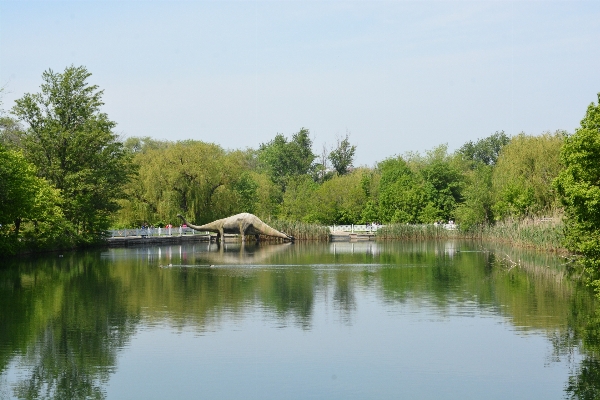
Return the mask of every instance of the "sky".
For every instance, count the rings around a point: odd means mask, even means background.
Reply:
[[[445,143],[451,152],[468,142],[502,131],[512,136],[522,132],[535,135],[560,129],[573,132],[600,91],[600,1],[592,1],[282,1],[12,1],[0,0],[0,86],[4,87],[2,108],[7,112],[23,94],[40,92],[41,74],[48,69],[59,72],[72,65],[85,66],[92,75],[88,81],[104,90],[104,112],[117,123],[116,132],[124,137],[145,136],[165,140],[199,140],[216,143],[226,149],[256,148],[281,133],[289,137],[303,127],[310,130],[315,154],[349,134],[351,143],[357,146],[354,164],[370,166],[387,158],[409,152],[424,152]]]

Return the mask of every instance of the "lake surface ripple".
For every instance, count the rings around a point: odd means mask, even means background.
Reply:
[[[113,249],[7,260],[0,266],[0,398],[215,399],[441,399],[530,399],[595,398],[600,394],[600,315],[597,302],[590,290],[570,280],[563,259],[555,256],[471,242],[452,241],[446,242],[375,242],[302,244],[200,244]]]

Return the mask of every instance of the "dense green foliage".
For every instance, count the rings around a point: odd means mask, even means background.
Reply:
[[[454,153],[449,153],[446,145],[439,146],[423,155],[412,153],[385,159],[372,168],[344,168],[322,175],[321,164],[316,163],[307,129],[302,129],[288,140],[282,133],[256,151],[226,151],[216,145],[197,141],[163,142],[145,138],[129,138],[126,144],[134,155],[134,161],[140,168],[139,176],[127,186],[128,195],[115,221],[117,226],[135,226],[145,222],[157,225],[177,222],[175,215],[183,211],[193,220],[201,223],[240,212],[253,212],[261,218],[321,224],[399,223],[420,224],[455,221],[467,230],[505,218],[521,219],[527,217],[554,215],[559,206],[551,182],[560,172],[559,154],[565,134],[561,132],[537,136],[519,135],[510,139],[502,133],[496,133],[475,143],[469,143]],[[332,161],[341,150],[353,155],[354,148],[345,138],[329,155]]]
[[[566,244],[569,249],[583,256],[581,262],[588,272],[597,289],[600,290],[600,93],[598,99],[598,104],[590,104],[580,126],[572,136],[567,137],[561,153],[561,158],[564,168],[555,183],[564,205],[566,216]]]
[[[28,163],[19,151],[5,149],[0,143],[0,205],[0,250],[8,254],[24,249],[40,249],[62,245],[70,242],[70,226],[64,218],[61,207],[60,192],[49,184],[45,179],[37,177],[35,168],[32,164]],[[28,225],[26,221],[33,221]]]
[[[166,143],[156,148],[150,147],[136,152],[134,161],[141,166],[137,178],[127,185],[127,201],[122,202],[123,208],[120,214],[123,223],[129,222],[135,225],[148,221],[154,224],[167,223],[175,223],[177,214],[183,212],[195,221],[202,223],[209,222],[222,216],[247,210],[250,212],[258,210],[256,192],[260,184],[253,179],[251,171],[245,167],[247,156],[240,152],[226,152],[217,145],[194,141],[187,141],[175,143]]]
[[[313,162],[316,157],[312,151],[312,143],[307,129],[302,128],[299,132],[295,133],[289,142],[283,134],[277,134],[273,140],[265,144],[261,144],[258,151],[258,160],[260,164],[261,170],[266,171],[273,181],[281,187],[285,192],[288,182],[296,176],[308,174],[312,172]]]
[[[481,165],[495,165],[502,149],[506,145],[510,142],[510,138],[502,131],[475,142],[469,141],[460,148],[458,152],[463,159],[472,163],[472,168],[475,168]]]
[[[108,119],[107,115],[100,112],[102,91],[86,82],[90,74],[84,67],[68,67],[62,74],[48,70],[42,74],[41,93],[27,94],[17,101],[12,111],[25,125],[21,141],[25,157],[36,166],[39,175],[51,182],[53,186],[60,190],[63,198],[62,207],[65,216],[76,229],[80,240],[92,241],[110,227],[110,217],[118,208],[116,200],[122,196],[122,188],[133,171],[126,151],[112,130],[116,124]]]
[[[347,173],[352,166],[352,161],[356,150],[356,146],[350,144],[349,139],[349,134],[345,134],[347,135],[342,140],[338,139],[337,146],[334,150],[332,150],[328,157],[332,164],[334,169],[339,175],[343,175]]]
[[[67,247],[94,242],[102,238],[112,223],[113,213],[119,208],[117,200],[123,196],[123,187],[135,171],[129,153],[112,130],[116,124],[100,111],[102,91],[87,82],[91,74],[83,67],[71,67],[59,74],[49,70],[43,73],[40,93],[26,94],[15,102],[12,112],[15,118],[3,115],[0,121],[0,156],[2,160],[2,222],[1,235],[2,245],[9,252]]]
[[[560,151],[566,136],[564,132],[559,131],[553,134],[546,133],[540,136],[528,136],[521,134],[515,137],[504,147],[496,165],[492,179],[493,192],[495,196],[494,203],[495,214],[501,217],[546,214],[558,206],[558,200],[552,182],[558,175],[562,168],[560,161]]]

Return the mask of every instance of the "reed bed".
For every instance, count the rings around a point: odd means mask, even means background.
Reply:
[[[447,230],[441,225],[424,224],[422,225],[394,224],[390,224],[383,227],[378,230],[376,236],[378,240],[414,240],[437,239],[443,239],[456,238],[461,236],[459,230]]]
[[[551,218],[528,218],[516,220],[511,219],[497,222],[493,225],[483,225],[468,231],[452,230],[446,230],[443,226],[425,225],[390,224],[379,229],[376,236],[378,240],[414,240],[437,239],[473,239],[499,241],[520,247],[533,248],[548,251],[565,251],[563,244],[564,235],[563,231],[564,225],[560,216]]]
[[[293,237],[297,240],[308,241],[329,241],[330,236],[329,227],[310,223],[296,222],[280,220],[268,220],[267,224],[281,232]]]
[[[530,247],[550,251],[564,251],[564,247],[562,243],[564,238],[564,225],[561,218],[527,218],[519,220],[508,220],[500,221],[493,225],[483,226],[479,227],[476,235],[487,240],[495,240],[510,243],[522,247]]]

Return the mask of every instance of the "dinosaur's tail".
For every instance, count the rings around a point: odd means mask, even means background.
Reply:
[[[178,217],[181,218],[184,224],[193,229],[199,231],[204,231],[219,232],[218,228],[212,225],[215,223],[211,223],[203,225],[197,226],[199,225],[194,225],[188,222],[181,214],[177,214]]]

